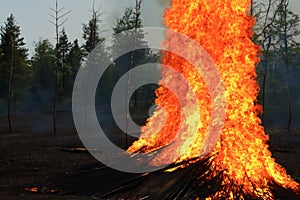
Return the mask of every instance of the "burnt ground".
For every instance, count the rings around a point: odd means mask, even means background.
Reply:
[[[54,194],[37,194],[24,191],[26,187],[38,186],[46,181],[64,176],[75,170],[86,166],[93,165],[98,162],[90,155],[83,151],[74,152],[61,150],[60,146],[68,148],[75,147],[83,147],[72,124],[72,118],[70,113],[59,113],[58,118],[58,133],[54,137],[51,131],[51,113],[45,113],[43,114],[18,115],[13,118],[15,127],[12,134],[7,132],[5,115],[0,117],[0,199],[8,200],[25,199],[37,200],[44,199],[76,199],[80,200],[91,199],[91,197],[68,195],[59,196]],[[289,134],[284,131],[275,130],[270,130],[271,138],[270,144],[273,155],[279,163],[283,165],[291,176],[295,178],[300,176],[300,133],[295,133]],[[114,135],[113,139],[122,146],[125,142],[124,135]]]
[[[80,142],[74,130],[70,129],[69,130],[60,125],[56,137],[52,134],[48,124],[49,120],[51,128],[51,114],[35,114],[28,116],[22,116],[14,117],[14,125],[13,133],[9,133],[5,131],[5,120],[2,116],[1,123],[0,144],[0,199],[8,200],[23,199],[30,199],[34,200],[47,199],[89,199],[89,198],[70,196],[59,197],[48,195],[33,194],[25,191],[24,188],[30,186],[38,185],[53,177],[59,176],[85,164],[97,162],[94,158],[88,154],[78,153],[71,153],[62,151],[57,148],[59,146],[79,146]]]

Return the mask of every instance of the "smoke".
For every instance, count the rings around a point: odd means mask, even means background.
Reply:
[[[170,6],[170,4],[171,0],[156,0],[161,6],[166,7]]]

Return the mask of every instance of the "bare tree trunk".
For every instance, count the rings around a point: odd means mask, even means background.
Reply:
[[[53,134],[56,135],[57,129],[57,103],[59,84],[59,73],[58,75],[59,65],[59,28],[65,23],[67,19],[60,23],[60,19],[64,17],[71,12],[69,9],[69,11],[62,14],[60,13],[64,10],[62,9],[64,8],[58,9],[58,0],[56,0],[56,5],[55,9],[50,8],[55,14],[55,16],[51,15],[49,15],[53,18],[54,22],[50,21],[55,27],[56,35],[56,63],[54,72],[55,72],[54,94],[53,101]]]
[[[13,39],[11,39],[11,62],[9,78],[8,92],[7,103],[7,109],[8,125],[8,129],[11,134],[12,131],[12,127],[11,112],[11,108],[12,92],[12,86],[13,70],[13,65],[14,59],[13,52],[14,54],[13,50],[14,46],[13,45]]]
[[[286,35],[285,33],[285,63],[286,67],[285,72],[285,83],[287,95],[288,111],[288,124],[287,126],[288,132],[289,134],[291,130],[292,118],[292,105],[290,91],[288,77],[289,66],[288,55],[289,54],[288,49]]]
[[[128,76],[127,83],[127,90],[126,107],[127,107],[126,110],[127,111],[129,110],[129,105],[127,104],[131,103],[129,101],[129,88],[131,80],[131,68],[133,67],[134,63],[134,57],[135,51],[133,50],[131,55],[131,59],[130,63]],[[137,35],[138,24],[140,13],[141,6],[142,0],[136,0],[136,4],[135,9],[136,13],[134,14],[136,15],[135,22],[134,42],[134,46],[136,45]],[[128,134],[129,118],[130,113],[129,112],[126,112],[126,131],[125,135],[126,143],[126,148],[130,147],[129,146]],[[137,99],[134,100],[137,101]],[[137,98],[136,96],[135,98]]]
[[[56,0],[55,17],[55,21],[56,39],[56,57],[55,74],[55,81],[54,90],[53,107],[53,134],[56,135],[57,129],[56,125],[57,115],[57,102],[58,90],[59,82],[58,78],[59,60],[58,44],[59,42],[59,26],[58,22],[59,18],[58,15],[58,4],[57,0]]]
[[[287,126],[288,132],[289,134],[291,130],[292,118],[292,105],[290,91],[288,78],[289,62],[287,57],[288,55],[288,51],[289,50],[285,49],[286,53],[285,51],[286,56],[285,63],[286,61],[285,78],[285,84],[287,95],[288,111],[288,124]],[[285,42],[286,44],[286,41]]]
[[[265,107],[265,99],[266,93],[265,95],[266,91],[266,82],[268,73],[269,57],[269,51],[271,44],[271,37],[269,36],[265,36],[265,37],[267,40],[267,45],[265,51],[266,56],[265,54],[264,72],[263,78],[262,93],[262,106],[263,110],[262,117],[262,125],[264,125],[265,119],[265,113],[264,115]]]
[[[289,134],[291,130],[292,118],[292,104],[291,99],[289,86],[288,81],[288,72],[286,72],[286,84],[287,94],[288,110],[288,124],[287,129],[288,127],[288,132]]]
[[[265,96],[266,90],[266,82],[268,70],[268,59],[267,57],[265,62],[267,62],[264,65],[264,70],[262,90],[262,107],[263,111],[261,117],[262,115],[262,125],[266,124],[265,123],[265,98],[266,94]]]
[[[62,62],[61,60],[62,68],[62,87],[64,90],[65,86],[65,65],[64,67],[65,61],[65,46],[63,49]]]
[[[288,79],[289,64],[289,60],[288,58],[289,54],[287,34],[287,7],[289,2],[287,1],[285,5],[284,6],[284,46],[285,64],[286,67],[285,72],[285,82],[287,93],[288,112],[288,125],[287,127],[289,134],[291,130],[292,116],[292,104],[291,99],[289,86]]]
[[[57,126],[57,103],[58,89],[59,85],[58,74],[59,62],[57,58],[55,69],[55,86],[54,86],[55,88],[53,102],[53,134],[56,135],[57,129],[56,124]],[[58,49],[56,46],[56,56],[58,59]]]
[[[251,0],[251,6],[250,11],[252,16],[255,17],[257,21],[261,21],[262,22],[261,26],[262,26],[261,32],[260,30],[255,36],[253,40],[255,41],[258,39],[262,38],[261,45],[264,52],[265,63],[264,64],[264,70],[262,86],[262,104],[263,112],[261,116],[262,121],[262,125],[264,125],[265,119],[265,114],[266,94],[266,85],[268,73],[269,59],[269,52],[270,48],[275,44],[272,44],[272,32],[270,32],[270,29],[272,29],[274,23],[280,9],[283,5],[285,0],[268,0],[268,2],[264,4],[260,4],[262,3],[262,0],[259,4],[262,9],[257,9],[260,11],[257,13],[255,13],[256,10],[254,6],[254,2],[255,1]]]
[[[95,9],[95,0],[93,2],[92,18],[91,36],[91,43],[90,47],[91,47],[90,51],[91,51],[95,48],[96,44],[96,40],[97,28],[97,11]]]

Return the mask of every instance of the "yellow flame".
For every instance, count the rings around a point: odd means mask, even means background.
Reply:
[[[292,180],[283,167],[276,163],[272,156],[267,143],[269,138],[265,133],[258,115],[261,111],[261,106],[257,105],[257,98],[259,87],[257,83],[255,66],[259,60],[258,55],[259,47],[251,41],[254,19],[247,13],[250,6],[250,0],[172,0],[170,8],[166,10],[164,15],[165,25],[171,29],[184,34],[195,40],[206,49],[214,61],[222,77],[226,92],[226,119],[221,136],[212,153],[214,155],[213,162],[217,173],[225,169],[226,176],[238,185],[243,185],[244,190],[259,196],[266,196],[265,199],[273,199],[268,183],[274,181],[284,187],[299,192],[299,184]],[[198,99],[199,108],[201,112],[201,119],[199,119],[199,129],[192,137],[188,133],[188,123],[194,112],[183,113],[183,120],[187,127],[185,131],[180,132],[179,140],[193,141],[190,146],[185,146],[183,142],[178,142],[178,146],[160,153],[156,158],[154,163],[162,163],[166,160],[180,161],[198,156],[211,119],[211,106],[210,97],[205,83],[191,64],[174,54],[165,52],[163,58],[163,64],[171,67],[180,72],[192,86]],[[129,152],[139,151],[143,146],[143,151],[150,151],[166,145],[174,138],[180,122],[180,108],[175,96],[166,88],[160,87],[156,92],[157,96],[156,104],[164,107],[168,114],[166,123],[161,131],[149,138],[150,133],[156,132],[156,125],[161,122],[160,111],[156,111],[142,130],[141,138],[128,149]],[[162,72],[162,82],[169,84],[176,84],[173,78]],[[180,154],[180,159],[175,159],[171,156],[176,152]],[[183,95],[186,89],[182,88]]]

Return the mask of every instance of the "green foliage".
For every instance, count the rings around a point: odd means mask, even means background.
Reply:
[[[65,64],[66,63],[66,59],[68,56],[68,54],[70,50],[72,45],[71,44],[68,39],[68,37],[66,33],[64,27],[59,37],[58,48],[58,54],[61,65]],[[60,66],[62,67],[64,66]]]
[[[47,111],[51,109],[52,105],[54,89],[54,71],[56,64],[56,54],[55,49],[48,39],[44,39],[39,41],[35,45],[35,50],[34,54],[31,59],[31,64],[33,72],[32,74],[31,91],[33,97],[32,101],[38,111]],[[76,39],[72,44],[68,40],[67,34],[63,31],[60,36],[59,41],[58,47],[60,59],[59,78],[59,83],[58,108],[62,110],[71,108],[72,91],[75,78],[83,57],[83,53]]]
[[[122,17],[116,20],[116,24],[113,28],[113,51],[111,52],[114,57],[120,56],[114,60],[114,66],[112,66],[107,70],[103,80],[106,84],[107,92],[109,94],[118,80],[122,76],[127,72],[136,66],[151,62],[156,62],[158,58],[158,55],[153,53],[148,47],[147,43],[144,40],[144,35],[143,31],[138,28],[142,28],[142,22],[139,16],[133,8],[126,8]],[[130,101],[130,104],[135,106],[137,109],[138,105],[136,104],[143,104],[142,107],[148,107],[148,105],[153,104],[154,96],[154,91],[157,86],[153,85],[143,86],[136,91]],[[121,52],[129,50],[126,48],[132,46],[138,46],[143,48],[122,55]],[[138,78],[143,80],[146,77],[153,76],[153,74],[150,70],[139,76],[141,77],[131,77],[135,79]],[[132,33],[134,33],[134,37],[133,38]],[[131,33],[128,33],[129,29]]]
[[[67,58],[67,62],[71,67],[70,77],[71,77],[73,81],[75,80],[77,72],[81,65],[83,58],[83,51],[81,47],[79,46],[78,41],[76,38],[71,46],[68,57]]]
[[[82,60],[83,60],[83,51],[79,45],[77,39],[72,43],[70,43],[70,47],[68,51],[65,56],[65,59],[63,60],[62,67],[60,71],[61,82],[60,87],[59,99],[62,101],[68,102],[67,108],[71,108],[71,104],[73,85],[79,68],[80,68]]]
[[[272,28],[273,26],[274,32],[274,47],[278,46],[279,49],[284,49],[285,47],[285,39],[288,47],[291,48],[297,47],[300,44],[296,41],[296,37],[300,35],[299,24],[300,23],[299,16],[287,8],[288,4],[279,7],[278,14],[275,19]]]
[[[27,91],[29,85],[30,69],[28,61],[28,50],[25,46],[24,38],[21,37],[21,33],[20,26],[18,26],[16,22],[15,17],[11,14],[7,19],[3,26],[1,26],[1,38],[0,47],[1,51],[0,56],[0,82],[1,80],[0,89],[0,99],[6,98],[8,94],[9,80],[10,74],[12,71],[12,99],[14,104],[19,104],[22,97]]]
[[[92,16],[91,18],[87,24],[83,24],[83,38],[85,41],[83,47],[85,51],[85,53],[90,53],[100,42],[104,41],[104,37],[100,37],[100,32],[101,26],[103,22],[101,18],[103,13],[102,14],[99,10],[95,10],[94,7],[92,11]]]
[[[62,101],[63,99],[70,98],[69,91],[66,90],[66,85],[68,85],[69,87],[70,82],[68,78],[71,74],[70,75],[71,70],[71,66],[67,63],[67,58],[69,57],[70,47],[71,49],[71,44],[68,39],[68,37],[66,33],[64,27],[59,37],[58,44],[57,43],[58,53],[58,58],[59,62],[58,75],[59,82],[58,95],[58,101]]]
[[[140,18],[137,18],[137,16],[135,12],[132,10],[134,9],[129,7],[125,9],[124,15],[120,18],[115,21],[117,22],[115,26],[114,28],[113,26],[113,32],[114,34],[118,34],[126,30],[130,30],[136,28],[141,28],[142,26],[142,22]]]
[[[279,1],[274,1],[269,8],[274,10],[270,10],[271,15],[259,20],[255,28],[256,34],[255,41],[262,46],[262,50],[261,61],[257,68],[258,80],[262,89],[259,97],[260,103],[263,103],[264,109],[264,121],[268,125],[273,124],[288,124],[288,131],[291,127],[292,119],[295,120],[293,107],[295,106],[295,102],[300,101],[299,95],[295,88],[300,89],[297,85],[300,81],[299,77],[296,77],[295,74],[299,74],[299,66],[300,62],[299,55],[299,48],[300,44],[296,38],[300,35],[299,26],[300,23],[299,16],[288,9],[288,1],[284,0]],[[261,10],[262,13],[268,13],[268,11]]]
[[[54,79],[54,71],[56,59],[55,54],[55,50],[53,46],[48,39],[44,39],[38,41],[35,45],[35,52],[31,59],[31,64],[33,73],[32,76],[32,82],[31,91],[33,95],[33,103],[37,109],[44,108],[50,108],[53,99],[54,83],[53,85]]]

